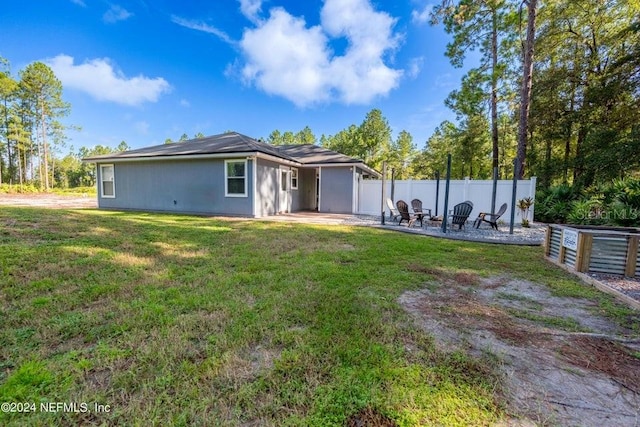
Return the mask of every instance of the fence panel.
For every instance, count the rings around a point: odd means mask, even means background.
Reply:
[[[432,209],[433,214],[443,215],[446,180],[440,180],[439,184],[438,211],[436,212],[436,200],[437,180],[398,180],[393,183],[393,198],[392,194],[392,184],[389,180],[385,182],[385,195],[393,200],[394,204],[399,200],[403,200],[410,204],[411,200],[415,198],[420,199],[423,203],[423,207]],[[470,219],[475,218],[479,212],[490,212],[493,184],[491,180],[450,180],[449,209],[461,202],[468,200],[474,204]],[[356,213],[374,215],[379,215],[381,211],[381,199],[382,185],[381,180],[361,180],[359,191],[360,196]],[[512,180],[499,180],[497,184],[496,197],[496,211],[504,203],[508,203],[508,209],[501,218],[506,224],[510,222],[511,208]],[[517,181],[516,201],[528,197],[535,198],[536,176],[530,179]],[[530,208],[529,219],[533,219],[535,204]],[[519,210],[516,210],[515,222],[520,222]],[[385,211],[388,215],[388,210],[385,202]]]

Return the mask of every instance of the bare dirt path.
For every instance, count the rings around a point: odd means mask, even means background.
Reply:
[[[0,194],[0,206],[29,207],[39,207],[59,209],[88,208],[97,208],[97,200],[95,196],[88,195],[79,197],[77,196],[69,196],[54,194],[41,194]]]
[[[438,282],[420,291],[405,292],[399,299],[400,304],[410,313],[421,328],[433,335],[439,348],[446,351],[464,351],[478,357],[490,357],[498,365],[504,388],[501,392],[509,411],[520,419],[512,425],[585,426],[640,426],[640,338],[588,310],[593,303],[586,300],[553,296],[545,287],[531,282],[501,277],[482,279],[468,274],[454,275],[434,270],[425,273],[438,277]]]

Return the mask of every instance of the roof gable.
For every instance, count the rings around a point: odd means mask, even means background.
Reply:
[[[363,163],[362,160],[356,159],[334,151],[312,144],[301,144],[299,145],[287,145],[275,146],[280,153],[294,158],[302,164],[324,164],[347,163]]]

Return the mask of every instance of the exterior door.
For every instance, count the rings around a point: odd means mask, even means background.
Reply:
[[[279,202],[279,213],[291,213],[291,188],[290,184],[291,178],[291,170],[280,169]]]

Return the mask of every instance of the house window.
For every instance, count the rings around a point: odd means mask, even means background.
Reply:
[[[225,197],[247,197],[247,160],[225,160]]]
[[[294,168],[292,168],[291,171],[291,189],[297,190],[298,188],[298,169]]]
[[[100,183],[101,197],[106,198],[115,198],[114,165],[100,165]]]

